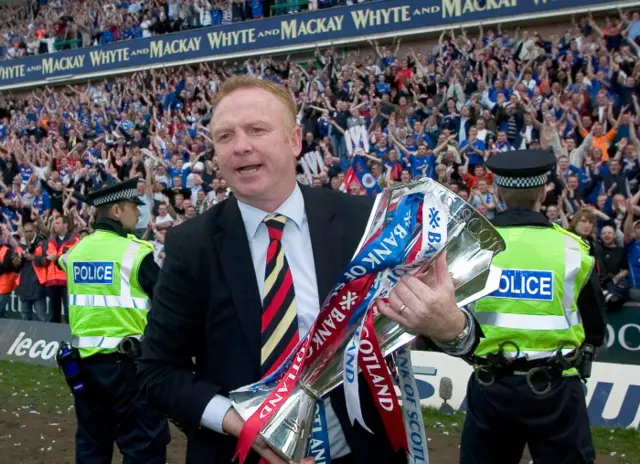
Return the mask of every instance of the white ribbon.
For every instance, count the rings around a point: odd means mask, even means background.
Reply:
[[[438,192],[434,185],[435,181],[429,180],[431,184],[430,192],[425,193],[423,202],[422,213],[423,222],[422,235],[422,243],[420,257],[422,259],[429,257],[436,256],[442,249],[447,242],[448,234],[447,236],[448,213],[443,203],[438,195]]]
[[[367,427],[362,416],[359,393],[359,371],[358,360],[361,334],[366,318],[365,316],[357,329],[346,348],[343,358],[343,382],[345,394],[347,410],[350,422],[352,425],[356,422],[360,424],[364,429],[373,434],[373,432]]]
[[[420,398],[412,367],[410,347],[404,347],[394,353],[394,361],[398,375],[399,386],[401,393],[404,423],[407,436],[408,450],[408,464],[429,464],[428,446],[420,402]]]

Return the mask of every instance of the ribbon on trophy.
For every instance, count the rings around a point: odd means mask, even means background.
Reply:
[[[279,409],[298,381],[305,367],[319,360],[321,355],[320,365],[330,359],[326,351],[335,348],[357,307],[364,311],[369,306],[362,304],[364,300],[371,301],[376,294],[370,291],[378,272],[399,265],[404,257],[404,251],[412,237],[416,224],[418,210],[422,202],[423,195],[418,193],[401,196],[392,219],[379,235],[373,237],[347,266],[331,295],[327,298],[314,324],[295,354],[275,387],[261,406],[245,423],[239,437],[236,455],[243,464],[259,431]]]
[[[319,399],[316,403],[315,409],[314,420],[312,426],[307,455],[315,459],[315,464],[329,464],[331,463],[328,431],[325,408],[325,403],[323,399]]]
[[[412,367],[410,349],[405,346],[393,354],[394,362],[398,375],[398,381],[402,399],[402,405],[404,412],[404,428],[409,446],[408,451],[408,464],[429,463],[428,446],[418,391]]]
[[[373,323],[375,314],[374,308],[367,305],[364,310],[368,313],[350,341],[344,355],[343,383],[346,399],[347,409],[351,423],[359,422],[364,429],[370,431],[362,417],[359,398],[358,372],[359,366],[368,383],[392,446],[396,449],[403,447],[407,450],[407,436],[413,441],[412,449],[422,449],[422,459],[417,459],[408,448],[410,462],[425,462],[423,456],[427,456],[426,437],[423,426],[419,435],[413,434],[406,436],[401,431],[414,424],[403,424],[403,419],[389,372],[378,344]],[[422,224],[422,230],[418,232],[417,239],[402,261],[406,264],[387,269],[380,275],[374,287],[375,291],[373,298],[386,297],[397,281],[398,275],[417,269],[411,264],[418,260],[428,260],[434,258],[447,241],[447,213],[441,201],[436,195],[423,197],[421,214],[415,214],[416,221]],[[410,358],[404,361],[405,378],[399,377],[401,393],[409,381],[415,383]],[[408,411],[403,398],[405,415],[412,411]],[[398,214],[397,208],[392,214]],[[356,311],[354,319],[359,316]],[[427,218],[426,223],[421,220]]]

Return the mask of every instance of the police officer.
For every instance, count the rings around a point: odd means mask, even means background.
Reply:
[[[114,439],[127,463],[164,464],[166,460],[166,446],[170,439],[167,419],[143,401],[136,384],[136,352],[145,327],[153,289],[159,270],[153,258],[153,245],[138,239],[133,234],[140,213],[138,209],[137,179],[132,179],[89,194],[84,201],[96,207],[95,232],[87,236],[59,259],[60,265],[66,272],[69,292],[70,325],[73,349],[81,372],[74,381],[83,385],[73,385],[77,421],[76,448],[76,462],[80,464],[111,463]]]
[[[535,464],[592,463],[595,456],[581,377],[587,379],[594,350],[603,343],[605,334],[604,303],[589,247],[577,236],[551,223],[538,211],[545,197],[545,187],[556,161],[553,152],[528,150],[496,154],[488,160],[487,167],[493,171],[498,192],[506,207],[492,222],[506,242],[506,251],[496,256],[493,263],[502,269],[499,289],[475,304],[475,316],[485,334],[471,359],[476,371],[468,383],[466,416],[461,445],[461,464],[507,464],[519,462],[527,444]]]

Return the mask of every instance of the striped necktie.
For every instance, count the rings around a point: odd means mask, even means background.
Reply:
[[[263,221],[267,226],[269,237],[269,244],[267,252],[263,298],[261,363],[263,377],[270,374],[282,363],[295,347],[299,340],[296,304],[292,275],[282,245],[282,237],[287,218],[279,214],[270,214]]]

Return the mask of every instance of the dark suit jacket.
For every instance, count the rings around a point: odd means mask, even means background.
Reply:
[[[139,375],[144,390],[150,402],[181,426],[188,437],[187,463],[231,463],[236,444],[235,438],[208,430],[199,425],[205,407],[215,394],[227,395],[229,391],[260,380],[261,304],[246,233],[236,200],[232,198],[217,205],[202,215],[170,231],[165,242],[166,257],[154,293],[153,305],[148,317],[139,366]],[[328,295],[344,267],[351,259],[364,231],[374,198],[348,196],[334,191],[301,187],[308,219],[317,278],[320,302]],[[337,388],[331,395],[332,405],[339,419],[349,445],[359,464],[407,462],[404,452],[394,453],[390,446],[365,380],[360,382],[363,414],[365,421],[375,434],[375,438],[359,426],[351,426],[347,416],[343,388]],[[248,462],[257,461],[255,454]]]

